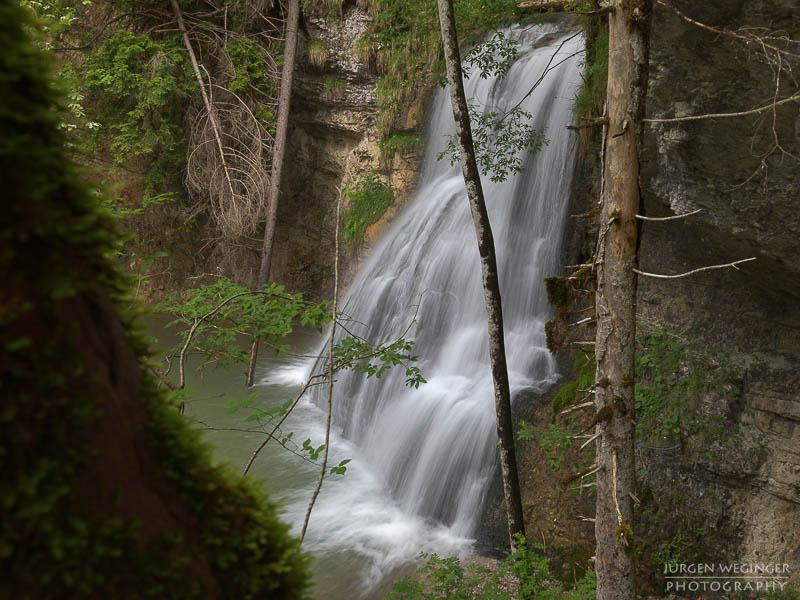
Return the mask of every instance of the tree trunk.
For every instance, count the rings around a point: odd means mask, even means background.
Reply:
[[[498,444],[511,547],[515,548],[514,533],[525,534],[512,426],[509,383],[504,344],[504,333],[499,281],[494,243],[476,160],[460,66],[460,57],[453,10],[452,0],[438,0],[439,12],[447,74],[461,157],[462,169],[477,237],[479,253],[481,258],[482,275],[488,321],[490,359],[493,378],[497,420]]]
[[[297,34],[300,13],[299,0],[289,0],[286,25],[284,60],[281,76],[277,125],[272,160],[269,205],[264,233],[260,268],[255,287],[261,287],[267,283],[270,270],[276,220],[288,127],[293,75],[296,54]],[[259,344],[258,337],[252,343],[246,383],[248,387],[252,386]]]
[[[598,445],[597,465],[602,468],[597,474],[596,548],[597,600],[633,600],[635,596],[633,550],[633,508],[631,495],[635,485],[634,452],[634,362],[636,327],[636,275],[633,271],[638,263],[639,225],[635,216],[640,208],[638,145],[646,95],[649,51],[648,29],[653,0],[617,0],[609,17],[609,61],[607,97],[608,123],[605,145],[600,239],[598,243],[596,308],[598,320],[596,342],[596,397]]]

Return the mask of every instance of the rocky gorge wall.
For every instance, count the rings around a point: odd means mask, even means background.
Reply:
[[[741,393],[719,390],[703,393],[696,403],[698,414],[715,415],[724,422],[727,434],[689,441],[679,453],[642,450],[640,479],[652,489],[654,508],[663,510],[659,518],[645,520],[653,530],[679,513],[695,513],[693,541],[684,559],[790,563],[795,584],[800,580],[800,372],[800,266],[796,260],[800,246],[800,219],[796,213],[800,189],[797,177],[800,152],[800,103],[792,102],[761,114],[733,119],[701,120],[645,126],[642,183],[647,216],[664,216],[702,209],[697,215],[682,220],[643,224],[640,267],[647,272],[674,274],[751,257],[758,259],[734,269],[710,271],[679,279],[640,277],[638,305],[640,328],[666,326],[703,347],[724,351],[739,368],[733,383]],[[798,57],[781,56],[781,72],[765,58],[764,49],[691,25],[674,12],[657,5],[653,21],[648,116],[654,118],[744,111],[769,104],[776,94],[783,98],[797,93]],[[800,13],[795,2],[776,0],[753,2],[731,0],[705,4],[683,1],[672,4],[701,22],[730,30],[749,27],[751,32],[800,39]]]
[[[372,243],[413,191],[418,169],[419,151],[396,152],[389,157],[381,155],[376,94],[378,75],[373,65],[356,59],[353,46],[371,24],[366,10],[355,4],[346,4],[338,18],[306,12],[302,23],[303,43],[298,49],[303,57],[295,74],[284,188],[279,209],[273,264],[273,277],[290,288],[329,297],[333,286],[334,233],[335,211],[339,193],[354,181],[373,170],[394,191],[394,204],[379,221],[366,230],[365,243],[355,249],[342,248],[345,282],[356,270],[360,256],[367,254]],[[424,100],[422,96],[392,127],[395,132],[416,132],[421,126]],[[308,59],[309,40],[322,40],[327,56],[322,64],[316,66]],[[346,210],[350,204],[345,197],[341,210]]]

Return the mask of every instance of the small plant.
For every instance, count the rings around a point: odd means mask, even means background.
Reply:
[[[372,61],[375,55],[373,44],[369,35],[365,34],[358,38],[353,45],[353,55],[362,63],[369,65]]]
[[[504,600],[524,599],[529,600],[594,600],[596,584],[594,572],[588,569],[579,580],[563,584],[553,574],[548,560],[543,553],[543,548],[540,544],[527,545],[524,537],[517,536],[517,550],[504,561],[491,570],[479,565],[464,565],[457,557],[441,558],[436,555],[420,555],[427,562],[413,575],[408,575],[394,584],[385,600]]]
[[[347,187],[343,193],[350,201],[350,206],[344,214],[343,223],[346,242],[352,249],[362,242],[367,227],[375,222],[393,202],[393,193],[391,188],[378,177],[377,171],[372,170],[366,176]]]
[[[346,89],[346,83],[333,77],[327,77],[325,83],[325,97],[329,100],[338,100],[344,98]]]
[[[638,421],[636,434],[646,443],[657,443],[681,441],[688,436],[700,433],[709,435],[718,439],[726,435],[724,424],[706,418],[701,420],[696,413],[695,406],[702,392],[715,391],[729,395],[735,400],[741,394],[738,384],[739,370],[723,353],[699,348],[688,343],[676,332],[665,329],[658,329],[644,335],[641,341],[643,351],[636,361],[636,375],[635,398]]]
[[[389,164],[398,152],[402,154],[416,150],[420,142],[419,136],[411,134],[394,134],[385,138],[378,143],[381,154],[381,160],[383,164]]]
[[[306,51],[307,56],[310,64],[316,67],[320,67],[323,66],[328,57],[328,48],[325,41],[318,39],[314,39],[309,41]]]
[[[565,457],[567,449],[572,442],[569,436],[574,433],[571,427],[557,424],[551,424],[541,433],[539,444],[545,454],[549,459],[549,464],[552,469],[558,469],[563,461]]]

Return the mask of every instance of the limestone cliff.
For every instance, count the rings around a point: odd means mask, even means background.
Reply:
[[[364,253],[391,215],[407,200],[414,185],[418,159],[417,152],[397,153],[387,161],[382,161],[377,120],[376,88],[379,76],[371,66],[358,60],[353,50],[354,43],[370,26],[369,14],[357,5],[347,4],[339,18],[304,14],[305,43],[300,50],[304,52],[293,92],[285,190],[281,201],[273,264],[273,277],[293,288],[314,293],[327,293],[332,285],[335,208],[340,189],[372,169],[380,170],[382,178],[395,190],[395,204],[384,218],[367,231]],[[324,63],[316,66],[309,61],[307,50],[310,40],[321,41],[325,50]],[[395,125],[397,129],[416,130],[422,110],[417,110],[412,116]],[[358,256],[352,252],[343,252],[350,273],[356,265]]]

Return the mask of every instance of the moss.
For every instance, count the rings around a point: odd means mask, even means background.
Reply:
[[[568,311],[571,297],[568,280],[565,277],[553,276],[545,279],[545,287],[549,304],[555,308],[560,315]]]
[[[307,578],[307,560],[258,491],[214,466],[191,428],[182,422],[146,373],[147,345],[134,332],[128,281],[120,275],[111,259],[118,238],[111,217],[97,205],[97,195],[82,182],[65,154],[48,58],[30,44],[22,26],[33,27],[26,12],[13,0],[0,0],[0,169],[7,201],[0,216],[0,362],[4,367],[2,387],[4,400],[0,423],[0,572],[0,598],[50,598],[123,597],[183,599],[213,594],[221,598],[301,598]],[[136,443],[119,450],[137,466],[159,465],[160,479],[150,471],[138,474],[152,486],[146,498],[124,498],[103,477],[87,480],[88,474],[115,475],[102,469],[106,451],[115,449],[115,432],[133,425],[146,418],[145,430],[129,434]],[[178,515],[164,531],[141,518],[153,497]],[[135,509],[125,513],[118,507],[126,503]],[[195,567],[207,570],[205,581]]]

